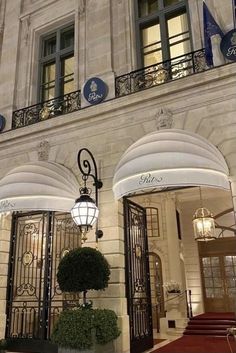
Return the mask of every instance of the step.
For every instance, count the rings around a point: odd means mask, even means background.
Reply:
[[[187,323],[193,325],[200,325],[198,324],[205,325],[219,325],[219,324],[231,326],[236,326],[236,321],[232,320],[202,320],[198,319],[200,320],[191,320]]]
[[[236,320],[232,319],[225,319],[227,318],[223,319],[212,318],[206,319],[196,318],[192,318],[188,321],[196,322],[200,322],[198,321],[205,322],[215,321],[226,322],[232,322],[236,323]]]
[[[186,335],[203,335],[220,336],[225,336],[227,335],[227,331],[225,330],[204,330],[206,329],[200,330],[200,329],[198,330],[185,330],[183,334]]]
[[[226,325],[218,325],[220,324],[214,325],[203,325],[205,324],[201,325],[202,324],[198,325],[194,324],[195,325],[189,324],[188,324],[186,328],[188,331],[188,329],[193,330],[197,329],[214,330],[228,330],[226,329],[232,326]]]

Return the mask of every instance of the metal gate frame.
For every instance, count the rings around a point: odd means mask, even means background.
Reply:
[[[45,342],[49,340],[53,324],[64,307],[68,303],[63,298],[56,279],[57,267],[61,258],[70,250],[81,245],[80,233],[69,213],[64,213],[48,211],[35,211],[30,213],[17,212],[13,213],[12,220],[12,227],[7,288],[7,301],[6,312],[7,316],[6,331],[5,337],[11,344],[8,349],[15,346],[17,347],[22,346],[22,351],[41,352],[53,352],[57,348],[53,347],[51,351]],[[27,349],[26,340],[31,345],[29,350]],[[37,341],[34,351],[34,347],[33,340]],[[33,237],[37,238],[33,244]]]
[[[140,353],[153,347],[152,309],[151,298],[150,279],[148,245],[146,215],[146,210],[142,207],[125,197],[124,198],[124,219],[125,239],[126,291],[126,295],[128,302],[128,312],[130,324],[130,353]]]

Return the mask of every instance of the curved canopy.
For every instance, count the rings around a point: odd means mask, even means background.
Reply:
[[[182,187],[198,185],[215,187],[229,189],[229,184],[228,177],[229,171],[226,163],[223,157],[217,148],[204,138],[196,134],[184,130],[172,129],[166,129],[153,132],[144,136],[129,147],[121,158],[116,169],[113,181],[113,190],[116,198],[118,199],[125,195],[169,187]]]
[[[73,207],[75,200],[78,196],[80,187],[75,177],[71,171],[62,165],[53,162],[37,161],[39,162],[30,163],[14,168],[3,177],[0,182],[0,212],[22,210],[34,210],[69,211]]]

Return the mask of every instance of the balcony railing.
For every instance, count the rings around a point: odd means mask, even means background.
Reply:
[[[186,54],[182,56],[147,67],[116,77],[115,82],[115,90],[116,98],[146,89],[158,85],[210,69],[206,62],[204,49],[202,49],[197,51]],[[75,91],[68,94],[24,108],[14,111],[12,118],[12,129],[16,129],[21,127],[26,126],[64,114],[73,112],[81,109],[81,91]]]
[[[75,91],[65,95],[55,98],[24,108],[14,111],[12,117],[12,129],[16,129],[21,127],[26,126],[58,116],[63,114],[70,113],[77,110],[81,109],[81,95],[80,91]]]
[[[169,60],[125,74],[116,78],[115,86],[116,90],[116,97],[122,96],[155,86],[161,84],[181,78],[185,77],[189,75],[207,70],[211,68],[207,64],[205,58],[205,53],[204,49],[202,49],[197,51],[186,54],[186,55],[177,57],[171,60]]]

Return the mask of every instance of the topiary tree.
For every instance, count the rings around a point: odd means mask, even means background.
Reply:
[[[110,267],[107,261],[103,255],[99,251],[89,247],[85,247],[72,250],[64,256],[60,262],[58,267],[57,278],[60,289],[64,292],[84,292],[84,305],[86,302],[86,292],[89,290],[100,290],[104,289],[108,286],[108,282],[110,277]]]
[[[57,275],[58,284],[63,292],[84,292],[84,303],[76,308],[65,310],[61,312],[57,321],[53,328],[51,339],[55,343],[60,347],[64,347],[66,352],[70,349],[75,349],[80,350],[89,349],[96,344],[105,344],[115,339],[121,334],[117,322],[118,318],[114,311],[106,309],[92,309],[92,304],[86,302],[86,294],[87,290],[99,290],[104,289],[108,286],[108,282],[110,277],[110,268],[108,263],[104,256],[98,251],[92,248],[85,247],[73,250],[66,254],[59,263]],[[115,347],[111,346],[109,351],[113,352]]]

